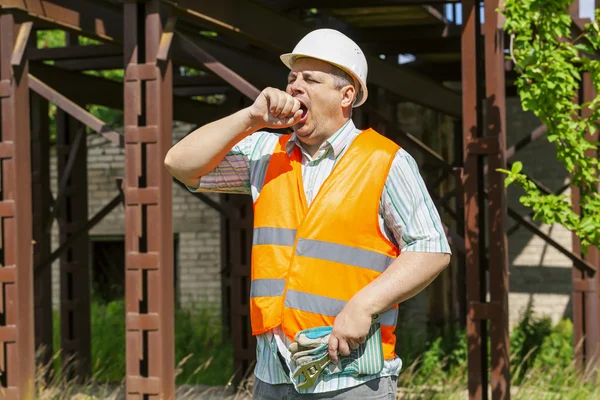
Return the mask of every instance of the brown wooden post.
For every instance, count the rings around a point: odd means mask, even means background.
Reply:
[[[89,235],[87,231],[79,236],[60,258],[60,306],[61,360],[65,376],[81,382],[91,375],[91,291],[89,257]],[[58,107],[56,117],[56,154],[59,188],[55,206],[58,211],[57,219],[60,233],[60,242],[64,243],[79,229],[88,223],[87,157],[86,127]],[[78,46],[78,40],[76,35],[66,34],[67,46]]]
[[[506,169],[506,117],[505,94],[504,41],[504,17],[496,11],[500,5],[500,0],[485,1],[485,22],[484,26],[485,48],[485,70],[486,144],[490,146],[487,151],[488,167],[487,177],[488,187],[487,239],[489,263],[489,287],[490,301],[487,305],[487,314],[486,319],[490,319],[491,361],[491,378],[492,400],[510,399],[510,350],[508,322],[508,303],[509,281],[507,239],[505,226],[507,215],[506,190],[504,184],[504,175],[496,170],[500,168]],[[480,246],[482,250],[486,243],[482,241]]]
[[[19,25],[15,22],[15,16],[9,13],[2,13],[0,17],[0,80],[1,130],[0,153],[2,176],[2,198],[0,205],[1,250],[0,257],[0,394],[4,399],[25,400],[32,400],[34,395],[35,362],[34,357],[34,338],[33,265],[31,175],[31,155],[28,74],[28,63],[26,57],[17,55],[15,49],[24,48],[31,26],[26,23]]]
[[[230,306],[230,324],[232,337],[234,345],[234,384],[236,388],[250,373],[256,359],[256,340],[251,333],[249,297],[250,293],[251,251],[253,236],[253,214],[252,201],[248,196],[224,195],[222,204],[228,210],[230,217],[224,221],[223,228],[222,253],[228,253],[222,258],[228,267],[227,285],[225,289],[228,296],[227,302]]]
[[[482,119],[481,110],[477,105],[480,100],[481,88],[480,68],[478,68],[478,57],[482,56],[479,52],[481,47],[479,43],[480,39],[479,2],[472,0],[464,0],[463,4],[462,61],[463,145],[463,173],[465,232],[467,316],[466,326],[468,346],[468,386],[470,399],[487,399],[488,376],[487,371],[487,322],[477,317],[474,305],[485,301],[485,255],[481,245],[484,241],[483,234],[483,194],[481,188],[482,175],[481,170],[482,161],[480,156],[472,152],[468,145],[471,140],[476,140],[482,136]]]
[[[462,61],[463,109],[463,133],[465,232],[467,290],[467,318],[469,385],[469,399],[488,399],[488,333],[491,340],[491,379],[493,399],[510,399],[509,335],[508,330],[508,271],[507,242],[504,226],[507,210],[503,177],[496,169],[505,167],[505,115],[504,48],[501,16],[497,14],[498,0],[485,1],[485,25],[480,21],[480,3],[475,1],[463,1]],[[487,174],[487,203],[484,176],[484,156],[488,159],[489,168]],[[481,105],[485,99],[485,118]],[[486,206],[488,218],[484,219]],[[486,253],[486,242],[490,248]],[[489,293],[490,301],[486,299]]]
[[[33,229],[34,251],[34,265],[38,265],[51,254],[51,235],[45,230],[50,214],[50,209],[52,202],[50,187],[50,153],[49,102],[34,92],[30,96],[31,112],[31,153],[32,175]],[[52,287],[51,268],[47,268],[35,273],[34,293],[35,311],[35,346],[37,351],[43,350],[39,355],[38,361],[45,366],[51,361],[53,353]]]
[[[600,363],[600,286],[600,280],[597,273],[586,269],[572,268],[572,302],[573,312],[575,360],[579,368],[592,368]],[[573,252],[581,257],[594,266],[600,267],[600,254],[598,248],[593,246],[589,247],[586,255],[582,254],[581,242],[577,236],[572,234]],[[578,96],[580,104],[593,100],[597,95],[589,73],[582,73],[582,82]],[[580,188],[571,186],[573,209],[581,215],[580,198]],[[579,20],[579,0],[574,0],[571,6],[571,17]],[[588,141],[597,141],[599,137],[597,132],[593,135],[587,134]],[[591,112],[586,108],[581,111],[582,116],[589,116]],[[591,157],[595,156],[594,151],[587,151],[586,155]]]
[[[64,372],[68,378],[82,381],[91,375],[91,320],[90,299],[91,295],[89,257],[89,233],[84,231],[60,258],[60,294],[61,358]],[[88,221],[87,158],[86,133],[84,126],[58,108],[56,116],[57,140],[56,147],[56,157],[59,182],[65,181],[64,192],[59,203],[54,205],[59,209],[58,219],[60,233],[60,242],[63,243]]]
[[[124,58],[126,65],[124,89],[125,156],[126,246],[126,325],[127,333],[126,390],[128,399],[152,399],[175,400],[173,231],[172,224],[172,178],[162,163],[172,143],[172,63],[168,49],[161,48],[162,59],[158,58],[160,43],[166,16],[159,0],[150,0],[145,2],[124,2]]]

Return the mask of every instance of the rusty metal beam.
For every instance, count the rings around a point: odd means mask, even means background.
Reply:
[[[34,275],[32,265],[33,246],[32,241],[32,197],[30,117],[29,112],[28,63],[26,57],[17,65],[11,65],[17,34],[19,28],[15,21],[15,16],[9,13],[2,13],[0,17],[0,81],[3,90],[0,95],[1,117],[1,128],[0,155],[2,167],[2,217],[0,221],[2,234],[1,243],[3,251],[0,256],[0,270],[2,278],[0,284],[0,304],[1,362],[0,391],[6,399],[34,399],[35,366],[34,353],[35,340],[34,329]]]
[[[573,269],[572,274],[572,287],[573,321],[574,328],[575,360],[577,367],[583,370],[592,370],[600,365],[600,305],[600,278],[597,271],[584,270],[580,271]],[[577,99],[581,105],[590,102],[598,96],[590,72],[585,72],[582,76],[582,80]],[[573,233],[572,240],[574,253],[581,256],[585,261],[600,269],[600,250],[595,246],[589,246],[587,254],[583,254],[581,240]],[[583,217],[585,214],[581,208],[581,192],[579,187],[571,186],[573,210]],[[580,1],[576,0],[571,5],[571,15],[581,29],[581,22],[578,17]],[[597,131],[593,134],[586,132],[586,140],[597,143],[600,137]],[[587,107],[581,110],[581,117],[589,117],[592,111]],[[598,151],[588,150],[586,156],[598,159]]]
[[[54,67],[36,63],[31,63],[30,70],[32,74],[56,91],[78,104],[96,104],[115,109],[123,109],[123,84],[115,81],[79,73],[70,72]],[[216,118],[227,116],[227,110],[222,107],[180,97],[174,97],[174,119],[195,124],[200,126],[210,122]],[[87,90],[79,90],[84,86]]]
[[[126,399],[159,398],[167,400],[175,400],[173,231],[172,224],[172,178],[161,163],[172,144],[173,99],[172,90],[172,62],[169,56],[164,62],[158,59],[161,37],[164,30],[161,20],[169,17],[169,9],[161,7],[159,0],[150,0],[140,4],[127,2],[123,4],[125,26],[124,57],[126,64],[124,89],[125,97],[125,172],[124,189],[126,200],[125,224],[126,228],[126,328],[127,332],[126,363]]]
[[[463,4],[462,65],[463,147],[463,173],[460,180],[463,188],[464,214],[465,221],[464,228],[466,255],[466,275],[467,317],[466,325],[468,353],[468,388],[470,400],[483,399],[487,400],[488,396],[487,342],[488,338],[487,321],[478,318],[472,306],[486,302],[485,267],[484,234],[485,230],[483,216],[484,209],[482,187],[483,178],[481,169],[482,163],[481,157],[470,153],[468,143],[481,137],[483,133],[482,111],[478,106],[481,102],[481,73],[477,60],[482,57],[480,40],[481,40],[479,17],[479,2],[474,0],[464,0]]]
[[[29,79],[29,87],[34,91],[51,102],[64,111],[96,132],[103,136],[117,146],[121,141],[121,134],[113,129],[102,121],[77,104],[53,89],[38,79],[34,76],[30,74]]]
[[[91,375],[91,295],[89,257],[89,240],[88,231],[78,233],[78,236],[60,257],[60,309],[62,368],[64,376],[70,381],[82,382]],[[87,148],[85,138],[85,126],[59,109],[56,116],[56,156],[58,175],[62,189],[53,206],[53,212],[57,212],[60,237],[60,242],[66,242],[81,226],[86,224],[88,220],[87,159]]]
[[[43,259],[47,258],[51,252],[51,236],[45,230],[45,223],[48,218],[52,202],[50,188],[50,147],[49,102],[35,93],[30,93],[31,135],[32,192],[32,204],[33,208],[32,217],[32,230],[34,244],[33,265],[37,265]],[[34,287],[35,321],[35,347],[39,355],[37,362],[44,366],[48,366],[52,359],[53,353],[52,287],[51,268],[35,274]],[[45,378],[50,378],[49,370]]]
[[[500,0],[490,0],[484,3],[485,21],[483,25],[485,42],[484,48],[485,60],[485,106],[486,136],[497,143],[497,150],[488,155],[488,163],[491,171],[487,174],[488,188],[488,206],[487,221],[489,272],[489,285],[490,301],[488,307],[490,314],[491,363],[490,367],[492,400],[504,400],[510,398],[510,353],[508,309],[509,278],[508,247],[505,225],[507,212],[506,190],[504,184],[504,175],[496,170],[507,167],[506,154],[505,58],[504,47],[503,16],[496,11],[500,6]]]
[[[251,334],[250,313],[248,295],[250,287],[251,261],[251,252],[253,229],[253,215],[252,200],[245,196],[221,195],[221,205],[232,215],[236,215],[236,218],[222,218],[223,245],[221,249],[221,256],[223,268],[222,283],[223,304],[225,323],[230,329],[230,334],[234,339],[234,385],[237,386],[247,374],[251,372],[256,355],[256,338]]]
[[[177,40],[181,41],[180,46],[195,58],[208,69],[235,88],[241,93],[251,99],[255,99],[260,94],[260,90],[251,84],[242,77],[220,62],[208,52],[200,47],[200,46],[184,33],[180,32],[177,32]]]
[[[313,8],[354,8],[358,7],[397,6],[415,5],[432,4],[441,4],[454,2],[458,2],[460,0],[372,0],[367,3],[363,0],[347,0],[342,3],[335,0],[314,0],[310,1],[302,0],[268,0],[263,2],[281,9],[285,9],[300,8],[304,9]]]
[[[11,59],[11,65],[16,66],[21,65],[26,47],[29,40],[32,27],[32,22],[28,21],[20,24],[19,30],[13,51]]]
[[[514,210],[509,208],[508,211],[508,215],[520,225],[524,227],[542,239],[561,253],[570,259],[574,263],[574,267],[579,273],[584,272],[592,273],[598,270],[598,267],[592,264],[573,252],[567,249],[539,229],[535,224],[530,216],[522,216]]]
[[[122,16],[117,6],[108,2],[93,0],[82,1],[78,0],[1,0],[0,7],[6,11],[27,13],[28,17],[47,26],[62,29],[107,42],[119,43],[123,35]]]
[[[410,38],[413,36],[399,37],[395,40],[388,40],[384,38],[377,40],[375,39],[360,41],[359,44],[374,53],[391,55],[406,54],[420,55],[421,54],[449,54],[451,53],[460,54],[461,49],[460,36],[443,38],[436,37]],[[453,71],[452,74],[448,73],[447,76],[460,77],[460,72],[457,73]],[[410,67],[410,64],[406,64],[405,67]]]
[[[122,49],[113,45],[101,44],[103,45],[93,45],[64,47],[28,49],[28,58],[30,61],[65,60],[79,60],[93,58],[112,56],[122,56]]]
[[[301,38],[309,32],[311,28],[274,10],[248,0],[226,0],[219,2],[200,2],[193,0],[163,1],[177,7],[179,12],[188,18],[193,18],[200,23],[209,26],[219,32],[242,39],[265,49],[278,53],[289,52]],[[389,64],[372,55],[367,55],[369,66],[369,81],[378,86],[383,87],[410,101],[420,104],[449,115],[457,117],[461,115],[460,100],[460,94],[440,84],[425,76],[403,67]],[[278,32],[277,36],[272,34]]]

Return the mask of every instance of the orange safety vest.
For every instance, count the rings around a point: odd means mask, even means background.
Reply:
[[[290,157],[285,150],[291,135],[282,135],[276,146],[268,167],[263,188],[254,204],[254,226],[252,256],[250,303],[252,334],[257,335],[281,325],[286,336],[292,341],[297,331],[318,326],[332,326],[336,316],[352,296],[379,276],[399,255],[399,248],[385,238],[380,229],[378,218],[381,194],[393,160],[399,146],[370,128],[359,134],[342,156],[310,205],[306,201],[302,178],[300,149],[296,147]],[[395,330],[398,309],[397,305],[381,315],[381,327],[384,357],[389,360],[395,357]]]

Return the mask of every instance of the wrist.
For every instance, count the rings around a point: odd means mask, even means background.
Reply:
[[[266,127],[266,124],[262,116],[256,116],[253,111],[253,107],[250,106],[242,110],[242,112],[246,119],[246,124],[245,124],[248,128],[247,130],[249,134]]]
[[[377,305],[366,296],[362,296],[359,291],[347,304],[347,306],[353,314],[366,315],[372,316],[381,312],[382,311],[378,309]]]

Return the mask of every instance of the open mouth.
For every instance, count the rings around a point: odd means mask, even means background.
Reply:
[[[301,105],[300,108],[302,111],[302,113],[301,118],[299,122],[305,122],[306,119],[308,115],[309,110],[306,104],[301,100],[299,100]]]

